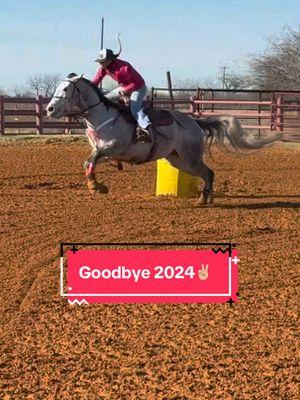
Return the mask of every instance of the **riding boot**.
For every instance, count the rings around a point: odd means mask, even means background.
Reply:
[[[149,124],[147,128],[142,128],[139,126],[137,126],[136,135],[137,137],[137,141],[145,143],[151,143],[153,140],[153,134],[152,129],[154,128],[150,125]]]

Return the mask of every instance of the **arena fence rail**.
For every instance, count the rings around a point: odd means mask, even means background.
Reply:
[[[225,114],[233,115],[240,119],[243,128],[255,130],[260,134],[265,131],[285,132],[298,137],[300,129],[300,91],[279,91],[245,90],[205,89],[201,88],[187,89],[172,89],[172,97],[170,98],[170,88],[156,88],[152,87],[150,98],[153,107],[160,108],[176,109],[196,117],[203,118],[216,115]],[[50,98],[39,96],[34,98],[24,97],[12,97],[0,96],[0,135],[31,134],[84,134],[84,125],[71,118],[67,117],[59,120],[47,117],[45,108]]]

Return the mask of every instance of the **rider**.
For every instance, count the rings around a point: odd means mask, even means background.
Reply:
[[[151,131],[152,127],[149,118],[145,113],[142,107],[143,100],[146,95],[146,87],[145,82],[141,75],[133,68],[131,64],[118,58],[121,51],[115,55],[111,49],[102,49],[95,61],[100,63],[101,66],[96,73],[91,82],[98,86],[106,75],[107,75],[114,79],[120,86],[109,93],[106,96],[112,100],[116,100],[123,96],[130,98],[130,108],[132,116],[135,118],[138,124],[137,134],[138,140],[146,142],[151,142]]]

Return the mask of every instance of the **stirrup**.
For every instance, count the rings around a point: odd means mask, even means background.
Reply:
[[[151,134],[150,133],[148,129],[145,129],[138,126],[136,132],[137,141],[146,143],[152,142]]]

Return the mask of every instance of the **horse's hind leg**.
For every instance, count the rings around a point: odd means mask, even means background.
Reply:
[[[202,162],[199,166],[198,171],[200,172],[201,176],[205,183],[199,201],[199,203],[204,205],[207,204],[213,204],[213,190],[214,172]]]
[[[195,156],[194,160],[187,162],[178,156],[176,155],[171,155],[166,157],[171,164],[175,167],[194,176],[198,176],[202,178],[205,183],[203,188],[201,194],[199,201],[201,205],[209,204],[213,204],[213,188],[214,172],[204,164],[202,158],[197,155],[197,159]]]

